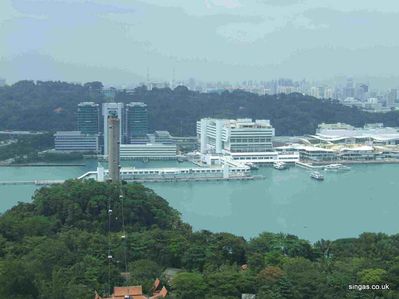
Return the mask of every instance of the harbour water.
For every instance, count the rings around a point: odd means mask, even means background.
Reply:
[[[270,167],[261,168],[254,173],[265,176],[265,180],[241,181],[229,181],[146,183],[148,187],[153,189],[181,213],[184,221],[192,225],[195,230],[206,229],[215,232],[224,231],[250,238],[264,231],[291,233],[312,241],[322,239],[332,239],[354,237],[363,232],[384,232],[390,234],[399,233],[399,222],[397,218],[399,211],[398,189],[399,185],[399,165],[380,164],[382,165],[353,165],[351,171],[341,173],[325,172],[325,180],[321,182],[310,179],[308,171],[295,167],[280,172]],[[0,167],[0,180],[57,179],[74,178],[96,167],[96,161],[85,161],[86,166],[56,167]],[[38,186],[30,185],[0,186],[0,212],[4,212],[20,201],[30,201],[32,194]],[[147,163],[135,162],[135,167],[153,167],[186,166],[191,164],[172,162],[160,162]]]

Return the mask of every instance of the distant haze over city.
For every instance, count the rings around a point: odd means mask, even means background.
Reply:
[[[76,0],[14,0],[1,0],[0,5],[0,77],[5,77],[9,84],[22,79],[43,80],[63,80],[72,82],[101,81],[107,84],[128,85],[149,80],[158,81],[187,80],[191,78],[201,81],[224,81],[269,80],[283,78],[331,83],[349,77],[377,88],[397,88],[399,80],[397,57],[399,42],[392,33],[393,28],[399,28],[399,2],[394,0],[377,1],[369,0],[338,1],[334,0],[200,0],[196,1],[178,0],[117,0],[113,1],[103,0],[82,1]]]

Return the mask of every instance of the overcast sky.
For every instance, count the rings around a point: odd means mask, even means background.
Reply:
[[[282,77],[297,79],[323,80],[339,76],[367,77],[387,82],[399,82],[399,40],[398,36],[399,20],[399,0],[156,0],[0,0],[0,77],[5,77],[9,83],[21,79],[84,81],[100,80],[110,84],[124,84],[145,80],[147,67],[152,80],[171,80],[174,68],[176,80],[192,78],[209,81],[267,80]]]

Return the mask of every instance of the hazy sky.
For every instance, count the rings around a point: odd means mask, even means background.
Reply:
[[[148,67],[152,80],[171,80],[174,68],[177,81],[192,77],[206,81],[268,80],[280,77],[303,78],[321,80],[336,76],[377,77],[399,82],[399,40],[398,36],[399,20],[399,0],[164,0],[0,0],[0,77],[5,77],[10,82],[21,79],[84,81],[100,80],[109,83],[119,83],[124,84],[145,79]]]

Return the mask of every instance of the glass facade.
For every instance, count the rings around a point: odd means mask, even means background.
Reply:
[[[78,105],[77,118],[77,123],[78,131],[82,132],[82,134],[98,134],[99,132],[99,118],[100,116],[99,105],[92,102],[83,102]]]
[[[131,138],[142,137],[146,136],[148,132],[148,116],[147,105],[141,102],[133,102],[126,105],[126,130],[127,140],[131,140]]]

